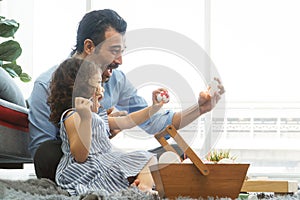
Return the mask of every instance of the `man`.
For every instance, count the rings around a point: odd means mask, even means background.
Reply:
[[[147,106],[146,101],[141,97],[137,95],[137,91],[127,79],[125,74],[121,70],[116,70],[122,63],[122,53],[125,47],[124,40],[127,24],[116,12],[108,9],[88,12],[80,22],[77,33],[77,40],[75,48],[72,53],[74,57],[91,60],[103,69],[102,79],[104,83],[105,97],[101,102],[102,106],[107,109],[114,107],[121,111],[130,113],[141,109]],[[29,148],[34,159],[35,170],[38,178],[48,178],[54,181],[56,168],[62,155],[60,146],[61,142],[59,137],[58,130],[49,120],[50,109],[47,104],[48,88],[51,79],[51,75],[57,67],[53,67],[38,77],[34,84],[32,94],[28,100],[29,106],[29,125],[31,141]],[[211,110],[220,98],[220,95],[224,93],[224,88],[220,83],[219,87],[220,91],[211,97],[205,93],[201,92],[199,96],[198,104],[192,106],[184,111],[175,113],[171,110],[154,115],[151,119],[139,126],[150,134],[154,134],[164,129],[167,125],[173,124],[177,130],[187,125],[197,118],[202,114]],[[112,137],[118,132],[112,132]]]

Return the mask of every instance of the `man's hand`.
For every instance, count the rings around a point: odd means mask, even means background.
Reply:
[[[217,96],[215,95],[212,97],[210,96],[208,92],[200,92],[198,100],[199,110],[201,114],[201,115],[212,110],[215,106],[217,101],[216,100]]]
[[[115,117],[124,116],[128,115],[127,111],[119,111],[113,112],[114,108],[114,107],[110,107],[112,108],[107,109],[107,115],[110,117]]]
[[[224,94],[225,93],[225,89],[222,83],[219,78],[216,78],[215,76],[214,80],[218,83],[217,87],[218,89],[217,93],[220,95]]]
[[[221,95],[225,93],[225,91],[224,87],[221,83],[221,82],[218,78],[214,78],[214,80],[218,82],[218,91],[217,91],[211,96],[209,92],[210,91],[200,92],[198,100],[199,109],[201,114],[203,114],[212,110],[221,98]]]
[[[117,117],[124,116],[128,115],[127,111],[119,111],[113,112],[114,108],[114,107],[112,107],[108,109],[107,112],[107,113],[109,117]],[[122,131],[118,129],[113,129],[115,130],[110,130],[110,134],[111,133],[110,139],[117,135],[117,134]]]

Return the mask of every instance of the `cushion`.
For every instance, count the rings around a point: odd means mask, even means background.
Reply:
[[[26,104],[23,95],[21,91],[17,85],[12,77],[1,67],[0,68],[0,99],[4,99],[5,100],[21,106],[26,108]]]
[[[19,106],[13,103],[0,99],[0,125],[5,126],[10,128],[27,132],[29,131],[28,124],[29,123],[28,118],[28,109],[24,107]]]

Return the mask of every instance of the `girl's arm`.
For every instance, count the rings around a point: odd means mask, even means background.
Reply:
[[[156,95],[162,91],[166,91],[165,89],[161,88],[160,89],[153,91],[152,96],[153,105],[143,109],[139,111],[134,112],[126,116],[114,117],[108,117],[109,124],[109,128],[112,130],[117,129],[121,130],[125,129],[129,129],[138,125],[149,119],[155,113],[160,110],[164,103],[163,101],[159,102],[157,101],[156,96]]]
[[[79,97],[75,97],[75,104],[76,112],[64,121],[69,141],[71,154],[72,154],[76,161],[80,163],[85,161],[88,157],[91,143],[92,128],[91,127],[92,118],[91,109],[91,104],[90,100],[83,98]]]

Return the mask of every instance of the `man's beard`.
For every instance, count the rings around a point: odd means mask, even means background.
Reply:
[[[106,69],[108,69],[113,70],[118,68],[120,66],[118,65],[120,64],[112,63],[108,65]],[[111,76],[102,76],[102,81],[103,83],[107,83],[109,81],[110,77]]]
[[[103,82],[102,80],[103,83],[107,83],[110,79],[110,77],[102,77]]]
[[[107,68],[110,69],[116,69],[120,66],[118,65],[120,64],[112,63],[108,65]]]

